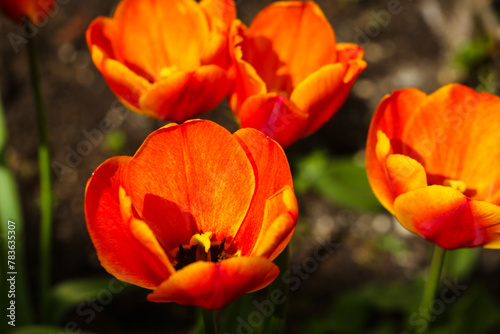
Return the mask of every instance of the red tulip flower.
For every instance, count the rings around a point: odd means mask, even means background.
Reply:
[[[128,108],[154,118],[181,122],[214,108],[222,101],[228,91],[230,83],[227,73],[230,63],[228,47],[228,30],[236,15],[234,0],[204,0],[200,2],[193,0],[122,0],[116,9],[113,18],[99,17],[92,22],[86,33],[87,42],[95,65],[101,72],[111,89]]]
[[[366,164],[369,181],[375,194],[383,205],[391,212],[406,229],[446,249],[480,246],[490,248],[500,248],[500,97],[486,93],[478,93],[462,85],[454,84],[443,87],[429,96],[416,89],[404,89],[396,91],[382,100],[373,117],[368,136],[366,156]]]
[[[152,133],[133,157],[124,156],[111,158],[98,167],[88,182],[85,197],[85,210],[88,229],[102,266],[118,279],[153,290],[148,296],[149,301],[197,305],[207,309],[219,309],[246,293],[260,289],[271,283],[279,273],[278,267],[271,262],[287,245],[293,233],[297,217],[297,206],[287,159],[281,147],[262,133],[253,129],[242,129],[232,134],[213,122],[196,120],[177,125],[172,123]]]
[[[235,84],[229,95],[230,105],[242,127],[251,127],[260,130],[284,146],[288,146],[303,136],[313,133],[329,120],[345,101],[352,86],[358,76],[367,65],[363,60],[363,49],[357,45],[346,43],[336,43],[334,32],[320,8],[312,1],[284,1],[271,4],[259,13],[248,28],[238,21],[233,25],[230,38]]]
[[[36,24],[42,22],[52,11],[54,7],[55,0],[0,0],[0,7],[1,11],[5,13],[10,19],[17,23],[21,23],[23,18],[28,18],[32,22]]]

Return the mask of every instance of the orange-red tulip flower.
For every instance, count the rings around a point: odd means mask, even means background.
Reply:
[[[367,141],[366,164],[369,181],[375,194],[383,205],[393,214],[405,228],[446,249],[481,246],[489,248],[500,248],[500,97],[486,93],[478,93],[462,85],[454,84],[443,87],[429,96],[416,89],[401,89],[384,98],[379,105],[372,120]]]
[[[262,10],[254,19],[248,28],[237,20],[232,27],[230,39],[235,83],[229,95],[230,105],[242,127],[251,127],[260,130],[284,146],[288,146],[303,136],[313,133],[332,117],[344,102],[353,84],[367,64],[362,60],[363,50],[358,45],[346,43],[336,43],[334,32],[320,8],[312,1],[284,1],[274,3]]]
[[[121,0],[112,18],[99,17],[92,22],[86,33],[87,42],[95,65],[101,72],[111,89],[126,106],[135,111],[154,118],[181,122],[212,109],[222,101],[227,93],[230,85],[227,73],[230,63],[228,44],[229,28],[236,15],[234,0],[204,0],[200,2],[193,0]]]
[[[101,263],[105,269],[120,280],[154,290],[148,297],[149,301],[197,305],[207,309],[221,308],[245,293],[264,288],[277,277],[279,270],[271,261],[286,247],[294,231],[298,210],[288,163],[282,148],[259,131],[252,129],[242,129],[232,134],[214,122],[195,120],[180,125],[170,124],[152,133],[133,157],[122,156],[109,159],[98,168],[87,183],[85,206],[87,226]]]
[[[55,0],[0,0],[0,9],[12,20],[17,23],[21,23],[23,18],[28,18],[32,22],[36,24],[42,22],[52,11],[54,7]]]

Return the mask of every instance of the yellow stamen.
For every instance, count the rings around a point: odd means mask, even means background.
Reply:
[[[444,186],[448,186],[463,193],[466,191],[467,187],[465,183],[463,181],[459,180],[446,179],[443,184]]]
[[[160,70],[160,77],[164,78],[169,76],[178,71],[178,68],[175,66],[171,66],[169,67],[165,67]]]
[[[206,233],[201,233],[193,235],[190,241],[191,246],[192,245],[202,245],[204,248],[205,253],[208,253],[210,249],[211,245],[211,241],[210,240],[212,236],[213,232],[208,232]]]

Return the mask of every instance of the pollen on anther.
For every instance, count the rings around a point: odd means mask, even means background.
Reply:
[[[444,186],[447,186],[459,191],[463,193],[467,190],[467,187],[464,181],[458,180],[446,179],[443,183]]]

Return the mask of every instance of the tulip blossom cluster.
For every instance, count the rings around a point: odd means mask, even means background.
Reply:
[[[277,1],[267,6],[247,25],[238,20],[234,0],[121,0],[111,17],[99,17],[92,21],[85,34],[93,62],[112,91],[127,108],[155,119],[173,121],[150,134],[133,156],[118,156],[110,158],[98,166],[86,184],[84,206],[86,226],[102,267],[119,280],[151,290],[146,299],[153,302],[200,306],[203,310],[206,333],[217,333],[215,313],[204,311],[221,309],[245,294],[265,288],[276,279],[285,265],[273,262],[287,247],[295,231],[298,218],[298,205],[289,164],[283,148],[319,130],[344,104],[354,83],[367,66],[362,46],[337,42],[334,30],[319,6],[312,0]],[[436,245],[429,277],[418,314],[422,317],[422,332],[428,328],[446,250],[475,247],[500,248],[500,97],[489,93],[481,93],[459,84],[449,84],[429,95],[415,88],[399,89],[383,98],[374,113],[367,137],[365,163],[369,183],[376,197],[404,228]],[[51,190],[49,148],[35,50],[30,42],[30,67],[39,125],[40,199],[41,208],[40,295],[41,322],[50,320],[50,248],[53,202]],[[0,10],[16,24],[43,25],[50,13],[57,11],[57,0],[0,0]],[[261,322],[246,332],[281,333],[284,329],[284,307],[273,298],[280,289],[270,289],[265,316],[257,313]],[[240,129],[233,133],[209,120],[193,119],[219,105],[225,98]],[[15,240],[9,236],[9,269],[15,270]],[[18,322],[30,322],[30,314]],[[25,308],[24,294],[18,304]],[[12,184],[8,193],[16,193]],[[14,318],[8,325],[16,326]],[[287,281],[285,268],[282,278]]]
[[[147,298],[152,301],[196,305],[209,309],[219,309],[244,294],[268,286],[280,271],[272,262],[289,243],[295,228],[298,212],[289,166],[283,148],[316,131],[337,112],[346,99],[354,82],[366,66],[361,46],[350,43],[337,43],[333,29],[317,4],[312,1],[282,1],[271,4],[259,12],[248,27],[236,18],[235,3],[231,0],[121,0],[112,18],[99,17],[90,24],[86,36],[93,60],[112,90],[128,108],[154,118],[176,121],[151,134],[133,157],[115,157],[103,162],[87,183],[85,209],[88,230],[102,265],[117,278],[154,291]],[[500,175],[496,164],[500,161],[499,116],[500,98],[490,94],[479,94],[461,85],[449,85],[430,95],[411,88],[399,90],[384,98],[375,112],[368,135],[366,158],[368,178],[376,196],[404,227],[446,249],[465,247],[500,247]],[[241,129],[233,134],[210,121],[188,120],[216,107],[226,97]]]
[[[129,108],[154,118],[182,122],[214,108],[227,96],[232,110],[241,127],[250,127],[260,130],[283,146],[287,146],[319,129],[343,104],[353,84],[366,65],[361,47],[348,43],[336,43],[335,34],[320,8],[312,1],[286,1],[273,3],[259,13],[248,29],[236,17],[235,5],[232,0],[171,0],[167,1],[123,0],[118,6],[112,18],[100,17],[93,21],[87,32],[87,41],[95,64],[119,99]]]

